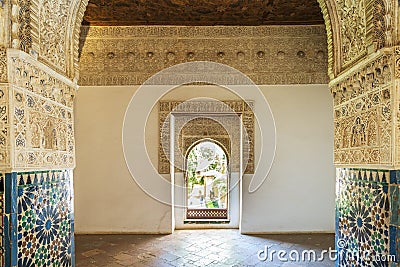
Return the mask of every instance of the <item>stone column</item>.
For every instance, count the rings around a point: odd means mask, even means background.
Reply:
[[[398,255],[397,247],[398,215],[398,196],[400,172],[398,168],[399,155],[398,151],[399,133],[398,123],[399,107],[398,64],[398,47],[393,47],[380,50],[344,73],[330,83],[334,99],[335,147],[335,163],[337,167],[337,193],[336,212],[337,246],[341,252],[338,266],[349,266],[353,264],[360,266],[369,266],[368,257],[353,258],[353,252],[368,253],[371,257],[371,261],[379,262],[378,257],[393,263]],[[387,258],[392,254],[394,258]]]
[[[0,133],[4,135],[4,145],[0,151],[0,162],[5,178],[5,237],[4,241],[5,253],[5,266],[41,266],[45,263],[71,265],[73,256],[73,200],[72,171],[75,165],[74,149],[73,114],[73,101],[77,85],[71,81],[24,52],[19,50],[7,49],[8,65],[8,84],[0,88],[2,119]]]
[[[398,200],[400,175],[399,124],[399,66],[399,46],[400,42],[399,25],[399,2],[391,0],[362,0],[356,1],[328,0],[319,2],[324,14],[328,35],[330,86],[334,100],[334,117],[335,129],[334,154],[337,170],[336,185],[336,245],[339,252],[338,266],[396,266],[400,263],[399,241],[400,231],[398,218],[399,204]]]

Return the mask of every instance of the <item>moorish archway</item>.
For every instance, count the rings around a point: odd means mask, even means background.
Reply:
[[[53,242],[61,242],[60,253],[55,260],[67,266],[73,264],[73,256],[69,249],[73,244],[73,214],[70,208],[73,202],[71,192],[72,170],[75,166],[73,120],[73,101],[78,82],[79,32],[85,9],[89,1],[36,1],[8,1],[0,3],[0,96],[2,125],[0,143],[0,162],[5,189],[2,195],[3,209],[5,266],[28,265],[34,261],[34,253],[22,258],[18,256],[22,249],[22,243],[32,242],[27,235],[23,241],[18,234],[24,231],[34,231],[32,225],[22,225],[23,218],[46,218],[35,222],[40,226],[50,226],[56,219],[64,222],[63,234],[46,237],[42,247],[50,248]],[[370,247],[374,233],[384,234],[376,253],[397,255],[398,215],[398,171],[400,162],[398,92],[400,76],[399,63],[399,1],[370,0],[348,1],[319,1],[324,18],[328,39],[329,69],[330,87],[334,98],[335,132],[335,163],[337,167],[337,182],[339,190],[337,194],[337,237],[345,239],[353,248],[364,249]],[[51,205],[31,210],[26,207],[40,205],[37,201],[43,197],[47,203],[57,202],[58,207],[65,207],[58,211]],[[372,207],[364,196],[353,200],[351,196],[354,191],[363,192],[365,196],[377,196]],[[43,130],[48,123],[59,126],[54,137],[49,137]],[[44,190],[49,182],[57,193],[55,199],[51,200],[50,192]],[[56,145],[50,147],[43,142],[52,139]],[[356,215],[366,209],[366,218]],[[369,232],[360,231],[364,226],[374,230]],[[347,266],[347,262],[341,262],[340,266]],[[359,266],[366,266],[365,262],[359,262]],[[46,262],[34,262],[39,266]],[[35,123],[39,119],[43,124]]]

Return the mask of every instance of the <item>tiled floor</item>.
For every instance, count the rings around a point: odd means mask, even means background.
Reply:
[[[77,235],[76,240],[76,267],[107,266],[111,267],[132,266],[153,266],[157,267],[170,266],[290,266],[335,266],[327,254],[325,260],[312,262],[306,261],[301,261],[303,250],[315,250],[317,257],[321,255],[322,250],[334,249],[334,235],[330,234],[263,235],[242,235],[236,230],[180,230],[171,235]],[[273,250],[277,251],[271,263],[271,256],[265,261],[259,260],[257,255],[260,250],[264,250],[267,245],[269,255]],[[280,261],[277,256],[279,249],[287,252],[286,256],[281,257],[289,261]],[[291,261],[288,254],[296,258],[294,250],[298,251],[300,255],[300,261]]]

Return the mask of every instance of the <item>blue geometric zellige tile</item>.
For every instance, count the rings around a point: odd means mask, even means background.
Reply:
[[[336,239],[344,239],[351,250],[358,250],[362,253],[368,252],[371,248],[377,253],[384,255],[388,255],[391,247],[393,252],[396,252],[397,221],[395,227],[389,228],[391,219],[395,220],[396,216],[392,218],[391,208],[397,208],[391,204],[391,200],[396,198],[398,188],[393,188],[389,186],[390,174],[388,170],[348,169],[337,169],[336,212]],[[350,259],[343,258],[336,261],[336,266],[340,267],[359,266],[371,266],[369,263],[361,259],[354,262]],[[389,266],[388,261],[385,264],[376,266]]]
[[[397,246],[397,251],[395,257],[396,255],[396,262],[399,263],[400,263],[400,227],[397,227],[397,242],[396,240]]]
[[[390,183],[393,184],[400,184],[400,170],[394,170],[390,171]]]
[[[389,229],[390,229],[390,240],[389,242],[390,246],[390,250],[389,248],[390,255],[396,255],[396,259],[397,257],[397,234],[397,229],[398,227],[391,225]]]
[[[13,243],[13,247],[17,249],[18,257],[14,257],[18,260],[18,266],[55,266],[74,267],[73,244],[73,222],[71,218],[73,215],[73,202],[72,171],[68,170],[59,170],[57,171],[49,171],[37,173],[32,172],[20,174],[24,177],[24,185],[19,187],[17,196],[18,204],[18,220],[14,228],[18,231],[17,238]],[[39,183],[29,185],[29,180],[39,182]]]
[[[388,172],[386,173],[385,171],[382,175],[380,182],[385,183],[389,183],[390,177],[390,173]]]
[[[400,186],[396,185],[391,185],[390,188],[390,204],[391,216],[390,223],[393,225],[399,225],[399,190]]]
[[[391,185],[390,188],[390,214],[391,212],[390,219],[390,224],[399,226],[399,194],[400,186],[398,185]]]

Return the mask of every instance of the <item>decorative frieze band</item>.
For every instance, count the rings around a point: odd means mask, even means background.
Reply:
[[[36,60],[29,55],[21,51],[8,49],[8,63],[9,81],[12,85],[31,91],[36,94],[49,99],[66,106],[72,109],[76,88],[77,90],[77,85],[67,78],[59,74],[52,69]]]
[[[99,27],[83,27],[81,36],[82,50],[80,61],[80,85],[140,85],[153,75],[164,69],[180,63],[196,61],[212,61],[225,64],[235,68],[249,76],[256,84],[322,84],[328,82],[327,69],[327,58],[326,35],[324,27],[320,26],[263,26],[251,27],[237,26],[193,27],[159,26]],[[235,77],[225,77],[229,84],[235,84]],[[193,75],[193,73],[178,73],[176,77],[179,81],[179,75]],[[223,73],[215,73],[215,75],[228,76]]]

